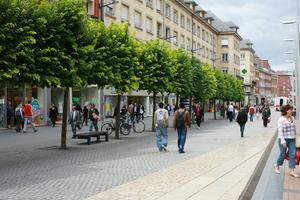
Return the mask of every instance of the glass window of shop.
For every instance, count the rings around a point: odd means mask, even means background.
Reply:
[[[5,107],[6,101],[6,90],[5,86],[1,86],[0,89],[0,128],[5,128],[7,127],[6,122],[6,105]]]

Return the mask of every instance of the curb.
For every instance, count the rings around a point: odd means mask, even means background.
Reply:
[[[277,137],[277,131],[276,131],[265,150],[257,165],[246,186],[242,192],[239,197],[239,200],[251,200],[261,176],[271,152]]]

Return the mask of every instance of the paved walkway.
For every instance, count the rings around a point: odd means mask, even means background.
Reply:
[[[67,151],[56,149],[60,141],[60,127],[53,128],[41,127],[38,133],[17,134],[12,131],[0,134],[0,199],[15,200],[38,200],[42,199],[49,200],[79,200],[88,198],[95,199],[204,199],[236,199],[244,187],[265,148],[275,131],[276,126],[273,119],[269,128],[263,128],[261,121],[247,124],[244,138],[239,138],[239,129],[237,123],[230,123],[226,120],[207,120],[202,126],[200,130],[195,128],[190,129],[188,135],[185,154],[177,154],[177,136],[170,128],[169,137],[168,153],[160,153],[155,146],[155,133],[148,132],[141,134],[134,134],[128,137],[124,137],[120,140],[110,140],[110,142],[91,145],[84,145],[81,140],[72,140],[70,131],[68,134],[68,144],[69,148]]]
[[[260,122],[249,123],[246,129],[246,138],[240,139],[236,137],[236,142],[225,146],[204,154],[195,158],[160,171],[134,181],[103,192],[89,198],[86,200],[119,200],[123,199],[138,200],[182,200],[186,199],[193,200],[211,200],[215,199],[230,200],[238,199],[240,195],[247,183],[264,151],[275,132],[277,117],[273,117],[271,127],[267,129],[262,127]],[[224,132],[228,131],[237,132],[230,128],[224,127]]]

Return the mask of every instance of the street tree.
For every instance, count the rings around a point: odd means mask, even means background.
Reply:
[[[119,140],[120,111],[121,96],[125,93],[129,93],[133,90],[137,90],[139,86],[141,67],[139,60],[140,54],[140,46],[138,41],[134,39],[133,35],[129,34],[128,24],[117,24],[113,23],[106,28],[106,39],[105,46],[106,50],[104,51],[103,58],[108,76],[112,78],[109,79],[109,85],[115,89],[118,96],[117,98],[116,117],[116,125],[115,138]]]
[[[171,88],[170,84],[172,79],[172,68],[174,64],[174,55],[172,51],[168,45],[161,41],[157,39],[158,40],[148,41],[144,43],[140,59],[141,65],[143,66],[141,76],[141,81],[139,89],[148,91],[148,93],[152,93],[153,97],[153,104],[152,127],[152,131],[156,130],[155,129],[154,124],[154,113],[156,109],[156,97],[158,93],[162,93],[167,91]]]

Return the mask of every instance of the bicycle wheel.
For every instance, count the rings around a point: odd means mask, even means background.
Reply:
[[[133,128],[134,132],[138,133],[142,133],[145,129],[145,123],[144,122],[140,120],[140,121],[134,123]]]
[[[129,124],[125,123],[121,123],[123,124],[120,124],[120,133],[123,135],[129,135],[130,133],[131,128]]]
[[[110,136],[113,131],[113,126],[109,123],[104,123],[101,127],[101,131],[107,131],[108,132],[108,136],[109,134]]]

